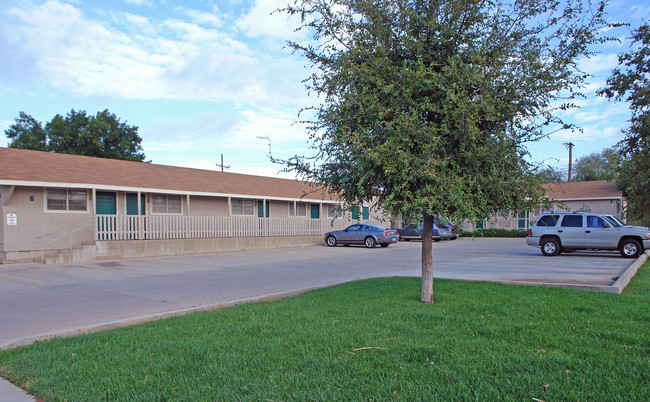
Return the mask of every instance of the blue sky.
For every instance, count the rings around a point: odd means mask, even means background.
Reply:
[[[44,123],[57,114],[64,115],[72,109],[86,110],[90,115],[107,108],[128,124],[138,126],[146,158],[158,164],[215,169],[222,152],[231,172],[275,176],[281,167],[268,161],[268,143],[257,136],[270,137],[276,158],[308,153],[308,137],[303,126],[293,124],[300,108],[312,103],[301,82],[309,73],[303,60],[285,47],[287,39],[307,39],[294,31],[297,21],[291,21],[283,14],[269,14],[286,4],[287,0],[178,1],[162,0],[65,1],[3,0],[0,6],[0,147],[9,144],[4,132],[22,110]],[[629,28],[619,28],[608,33],[623,41],[602,46],[598,55],[581,63],[582,68],[594,76],[583,91],[588,98],[577,102],[583,107],[565,113],[560,117],[583,128],[583,132],[562,131],[528,147],[534,161],[562,167],[568,163],[568,153],[563,143],[574,142],[574,159],[612,146],[622,138],[621,130],[627,126],[629,111],[625,104],[610,102],[595,95],[617,63],[617,54],[628,49]],[[650,0],[612,0],[609,7],[609,19],[637,26],[650,18]]]

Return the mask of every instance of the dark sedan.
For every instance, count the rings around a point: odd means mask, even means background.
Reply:
[[[398,242],[399,236],[396,230],[384,228],[382,226],[366,224],[354,224],[343,230],[329,232],[325,234],[325,241],[328,246],[333,247],[339,244],[347,245],[354,244],[358,244],[363,245],[368,248],[372,248],[378,244],[382,247],[387,247],[391,244]]]
[[[421,240],[423,228],[422,227],[422,221],[419,225],[415,223],[411,223],[402,229],[397,229],[399,235],[401,240],[407,241],[412,239],[417,240]],[[434,223],[432,233],[432,239],[437,242],[441,240],[450,239],[454,239],[458,236],[452,232],[447,226],[440,226]]]

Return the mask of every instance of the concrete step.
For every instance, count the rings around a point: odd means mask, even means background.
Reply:
[[[83,244],[78,246],[74,246],[72,250],[67,249],[46,253],[43,259],[43,264],[59,264],[75,262],[92,261],[96,259],[96,248],[95,244]],[[41,258],[37,258],[36,261],[41,262]]]

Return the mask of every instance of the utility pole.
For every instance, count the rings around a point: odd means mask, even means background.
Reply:
[[[572,149],[574,145],[572,142],[568,142],[564,144],[569,150],[569,156],[568,175],[568,180],[569,184],[571,182],[572,172]]]
[[[227,169],[231,168],[230,167],[229,165],[224,165],[223,154],[221,154],[221,162],[220,164],[216,164],[216,166],[221,168],[221,172],[224,172],[224,168]]]

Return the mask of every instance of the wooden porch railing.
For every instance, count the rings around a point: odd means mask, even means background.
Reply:
[[[318,219],[300,218],[268,218],[246,217],[188,216],[164,216],[106,215],[96,215],[96,240],[144,240],[213,238],[291,236],[324,235],[327,231],[340,230],[354,223],[346,219],[337,219],[333,221],[329,218]],[[383,224],[377,221],[363,221],[367,223]]]

